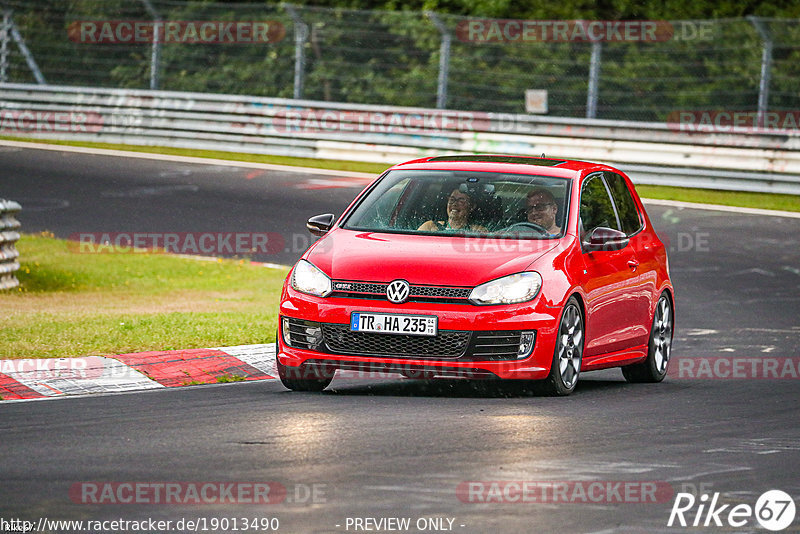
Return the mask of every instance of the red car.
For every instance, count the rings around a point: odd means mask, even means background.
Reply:
[[[306,226],[321,238],[307,250],[289,274],[282,291],[277,342],[277,366],[282,383],[291,390],[320,391],[330,383],[336,370],[395,372],[412,378],[453,377],[537,380],[550,395],[568,395],[575,389],[580,372],[621,366],[624,377],[631,382],[659,382],[665,377],[670,356],[674,319],[674,301],[666,248],[660,241],[629,178],[612,166],[578,161],[497,155],[427,157],[394,166],[365,189],[335,223],[332,213],[310,218]]]

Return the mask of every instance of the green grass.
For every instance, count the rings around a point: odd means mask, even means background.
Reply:
[[[733,206],[799,212],[800,208],[800,197],[795,195],[781,194],[741,192],[700,189],[694,189],[664,186],[637,185],[636,189],[641,197],[647,198]]]
[[[46,235],[24,235],[17,245],[21,255],[21,267],[17,274],[21,284],[20,288],[0,293],[0,308],[3,312],[0,358],[28,358],[102,355],[144,351],[198,348],[272,342],[276,332],[278,302],[285,271],[251,264],[246,260],[201,261],[155,253],[101,254],[76,253],[66,242]]]
[[[389,164],[280,156],[160,147],[149,147],[130,145],[73,141],[45,140],[7,136],[0,136],[1,139],[75,146],[186,156],[275,164],[378,174],[388,168]],[[648,198],[755,208],[789,211],[800,211],[800,199],[794,195],[736,192],[715,190],[683,188],[666,186],[638,185],[637,190],[642,197]]]
[[[243,377],[238,375],[233,375],[227,374],[216,377],[216,383],[228,383],[244,381],[247,380]]]

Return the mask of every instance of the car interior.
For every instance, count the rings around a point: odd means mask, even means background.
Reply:
[[[541,233],[532,228],[517,224],[527,222],[526,200],[528,192],[537,189],[545,189],[552,193],[558,206],[556,222],[562,229],[566,213],[565,202],[569,189],[568,180],[546,177],[494,174],[488,173],[451,173],[451,179],[433,179],[429,176],[409,177],[398,181],[380,193],[378,198],[367,208],[359,219],[358,228],[415,231],[426,221],[447,221],[447,200],[454,189],[469,195],[476,205],[470,216],[470,225],[485,227],[489,233],[495,233],[502,237],[508,236],[504,231],[510,232],[519,237],[542,237]]]

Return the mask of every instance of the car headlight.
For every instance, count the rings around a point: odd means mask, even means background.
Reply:
[[[318,268],[311,263],[305,260],[300,260],[295,266],[292,274],[291,283],[292,288],[301,292],[317,296],[324,297],[331,293],[332,289],[331,279]]]
[[[519,303],[533,299],[538,293],[542,284],[542,276],[535,272],[524,272],[507,276],[485,283],[474,288],[470,294],[469,299],[472,303],[482,305]]]

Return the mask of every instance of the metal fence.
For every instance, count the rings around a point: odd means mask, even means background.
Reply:
[[[0,6],[4,13],[0,43],[0,82],[27,83],[240,94],[337,102],[518,113],[526,112],[526,91],[545,91],[548,116],[662,122],[676,110],[726,109],[764,112],[800,109],[800,47],[800,20],[748,18],[707,21],[651,21],[623,23],[621,28],[599,21],[499,21],[411,11],[395,12],[313,8],[306,6],[146,0],[2,0]],[[212,21],[238,23],[269,22],[263,39],[239,38],[234,30],[227,38],[206,39],[187,31],[202,29],[186,22]],[[163,31],[138,34],[127,30],[135,23],[148,23]],[[543,105],[542,93],[530,93],[536,105]],[[171,34],[164,29],[168,23],[177,23],[178,32]],[[627,24],[644,31],[629,33]],[[595,35],[592,24],[603,30]],[[655,32],[646,31],[651,22]]]
[[[14,128],[19,136],[49,139],[63,139],[298,156],[303,157],[395,163],[428,155],[481,152],[568,157],[616,163],[637,183],[795,194],[800,194],[800,136],[781,132],[753,134],[687,132],[667,124],[615,121],[597,119],[548,118],[526,115],[368,105],[199,93],[48,86],[25,84],[0,84],[0,120],[7,129]]]
[[[20,236],[18,230],[21,226],[19,222],[15,217],[17,213],[21,210],[21,206],[16,202],[0,199],[0,290],[9,289],[19,286],[19,283],[15,276],[15,272],[19,269],[20,265],[18,261],[19,253],[15,247],[15,243],[19,240]]]

